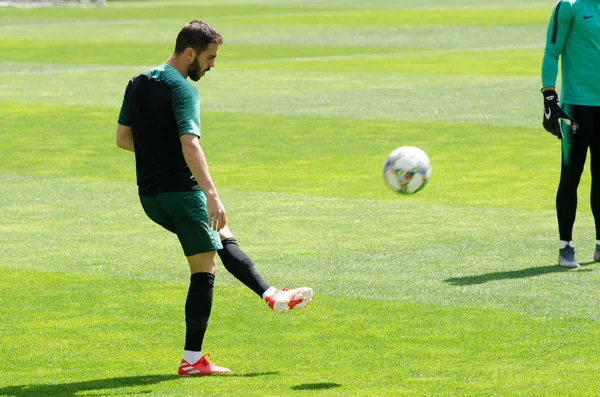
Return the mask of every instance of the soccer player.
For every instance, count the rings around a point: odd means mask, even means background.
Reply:
[[[186,331],[184,351],[178,373],[182,376],[204,375],[230,372],[230,370],[210,363],[201,352],[203,342],[212,306],[215,275],[215,252],[219,255],[224,266],[230,273],[264,299],[270,308],[276,312],[305,307],[312,299],[312,289],[304,287],[291,290],[278,290],[265,282],[248,256],[241,250],[226,223],[226,212],[211,178],[204,153],[200,144],[200,100],[198,91],[186,78],[197,81],[214,67],[219,45],[223,42],[219,33],[205,22],[194,20],[184,26],[178,34],[174,52],[165,63],[136,76],[128,82],[119,116],[116,136],[117,146],[135,153],[136,173],[139,194],[142,207],[151,220],[177,235],[191,270],[191,279],[185,306]]]
[[[577,191],[589,148],[591,160],[591,208],[595,221],[596,243],[593,261],[600,262],[600,67],[600,1],[590,0],[561,0],[556,5],[551,15],[548,28],[541,73],[544,101],[543,125],[546,130],[561,139],[562,156],[560,180],[556,197],[556,206],[560,241],[558,265],[568,268],[578,268],[579,264],[576,259],[572,237],[577,205]],[[561,61],[561,107],[555,87],[558,71],[559,56]]]

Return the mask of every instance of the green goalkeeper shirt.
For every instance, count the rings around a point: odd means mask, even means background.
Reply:
[[[561,102],[576,105],[600,106],[600,0],[561,0],[556,5],[551,16],[547,32],[546,43],[542,65],[542,87],[555,86],[558,72],[558,60],[561,59]]]

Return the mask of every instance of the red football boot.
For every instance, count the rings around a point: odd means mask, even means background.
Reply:
[[[292,309],[300,309],[305,307],[312,301],[313,291],[311,288],[306,287],[302,287],[291,290],[285,288],[281,290],[277,290],[272,294],[266,297],[265,300],[270,308],[274,311],[282,313]]]
[[[184,360],[182,360],[178,371],[178,376],[196,376],[216,374],[222,374],[232,372],[228,368],[221,367],[209,362],[206,358],[210,356],[210,354],[204,354],[195,364],[191,364]]]

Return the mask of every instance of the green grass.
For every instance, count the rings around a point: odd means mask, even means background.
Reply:
[[[550,6],[545,1],[405,0],[257,1],[184,1],[109,1],[108,8],[2,8],[0,103],[0,274],[0,396],[197,395],[226,396],[589,396],[600,394],[598,266],[590,261],[595,232],[589,206],[589,173],[584,174],[579,193],[579,211],[574,235],[581,268],[570,272],[555,266],[557,239],[554,199],[559,170],[560,143],[540,127],[539,69]],[[316,295],[309,309],[283,316],[271,314],[262,302],[218,265],[214,308],[204,349],[219,364],[233,369],[233,376],[189,379],[175,377],[183,343],[183,307],[189,275],[177,238],[147,220],[136,195],[133,156],[115,146],[116,118],[128,78],[168,58],[180,26],[195,17],[211,22],[224,36],[216,67],[197,85],[202,97],[202,143],[235,236],[270,283],[279,286],[311,285]],[[379,171],[387,154],[400,145],[418,145],[430,155],[434,175],[423,192],[407,197],[396,195],[384,185]]]

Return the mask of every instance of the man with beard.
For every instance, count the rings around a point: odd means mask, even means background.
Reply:
[[[226,212],[211,178],[204,153],[199,143],[200,134],[200,99],[198,91],[186,78],[197,81],[214,66],[222,38],[209,24],[195,19],[184,26],[178,35],[174,52],[164,64],[144,72],[130,80],[125,92],[117,128],[117,146],[135,153],[137,183],[142,207],[151,220],[177,235],[188,262],[191,273],[191,279],[185,306],[186,330],[184,352],[178,373],[182,376],[189,376],[227,373],[231,370],[210,363],[201,352],[203,341],[212,307],[215,272],[215,251],[227,270],[266,301],[269,307],[276,312],[284,312],[290,309],[305,307],[312,299],[312,289],[305,287],[279,290],[266,283],[256,269],[251,259],[241,250],[226,223]]]

